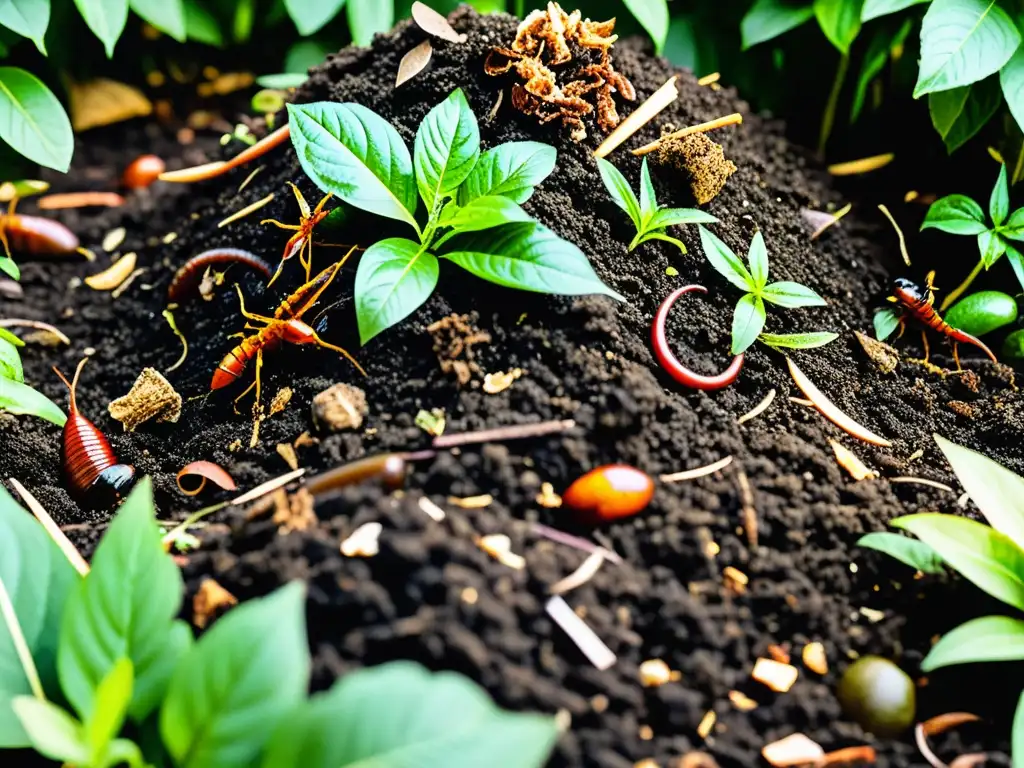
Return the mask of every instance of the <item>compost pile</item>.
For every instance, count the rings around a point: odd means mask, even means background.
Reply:
[[[231,283],[239,281],[251,311],[266,312],[302,280],[294,260],[266,296],[259,278],[236,269],[213,301],[195,300],[174,315],[190,346],[185,363],[166,375],[187,401],[178,423],[147,424],[128,434],[106,416],[107,402],[126,393],[144,366],[165,370],[179,357],[181,345],[161,316],[172,271],[192,255],[219,245],[249,249],[276,263],[288,234],[259,224],[259,218],[298,220],[289,180],[314,204],[323,195],[304,177],[290,146],[262,158],[263,169],[239,192],[252,168],[101,215],[64,217],[89,246],[122,223],[146,273],[117,300],[80,284],[96,266],[74,261],[24,263],[25,297],[7,313],[58,323],[72,347],[27,350],[25,378],[62,404],[67,396],[48,366],[72,369],[86,347],[96,350],[79,383],[78,406],[110,435],[120,458],[153,477],[163,520],[220,498],[208,492],[190,502],[177,491],[174,474],[190,460],[215,460],[245,489],[289,470],[275,446],[311,432],[297,447],[299,464],[319,471],[366,454],[427,448],[431,438],[413,422],[420,409],[443,409],[449,432],[552,419],[574,419],[577,427],[567,434],[446,451],[416,464],[403,492],[389,494],[373,483],[354,487],[316,506],[316,524],[285,533],[270,519],[219,518],[232,526],[196,530],[203,547],[186,555],[189,590],[211,576],[240,599],[261,595],[292,578],[309,581],[308,617],[317,688],[356,667],[404,657],[470,675],[506,707],[569,716],[552,765],[628,768],[649,757],[666,767],[697,748],[710,752],[723,768],[758,766],[764,744],[800,731],[829,749],[874,743],[881,767],[924,765],[911,739],[880,742],[841,717],[834,684],[851,659],[870,652],[895,659],[914,676],[932,638],[979,612],[980,592],[958,582],[914,581],[908,569],[853,546],[860,533],[882,529],[898,513],[954,509],[957,495],[884,478],[910,474],[957,485],[930,436],[934,431],[1022,471],[1021,402],[1004,369],[962,349],[971,376],[939,376],[904,360],[893,373],[882,373],[855,341],[888,290],[882,259],[853,215],[812,242],[799,210],[841,203],[818,168],[727,90],[701,86],[690,73],[679,72],[680,98],[610,158],[637,189],[641,161],[626,150],[657,138],[664,122],[682,128],[739,110],[745,123],[712,134],[738,169],[707,209],[722,221],[713,230],[740,254],[759,228],[767,241],[773,279],[797,280],[826,297],[828,307],[768,314],[772,333],[835,330],[838,341],[793,359],[845,412],[893,441],[890,449],[860,444],[802,404],[781,355],[755,344],[736,385],[712,394],[684,389],[661,372],[650,350],[650,325],[658,305],[675,287],[698,282],[710,290],[681,299],[670,316],[668,332],[679,358],[705,374],[726,367],[735,291],[703,259],[696,227],[675,228],[688,253],[656,240],[627,253],[633,226],[603,189],[593,155],[601,130],[576,143],[563,126],[515,111],[507,94],[492,120],[486,119],[509,80],[484,74],[486,55],[515,38],[516,19],[461,9],[449,19],[466,42],[435,41],[430,67],[395,90],[399,60],[426,35],[408,22],[367,49],[345,49],[314,70],[295,101],[356,101],[390,120],[410,147],[427,110],[461,87],[480,122],[483,148],[514,140],[543,141],[558,147],[558,167],[524,206],[533,217],[582,248],[603,280],[627,299],[555,297],[503,290],[444,263],[438,290],[422,309],[360,350],[351,298],[354,258],[324,300],[325,337],[355,353],[368,377],[330,351],[285,347],[267,356],[263,370],[265,401],[288,386],[291,402],[263,423],[258,446],[249,450],[249,400],[233,413],[234,389],[206,395],[212,372],[244,325]],[[590,537],[568,511],[536,503],[543,482],[560,491],[589,468],[612,462],[630,463],[654,476],[698,467],[732,455],[730,468],[697,481],[659,485],[649,509],[637,517],[601,527],[596,535],[622,557],[565,598],[619,658],[607,671],[596,670],[545,613],[546,587],[577,568],[587,554],[536,535],[532,521]],[[1,476],[20,478],[87,550],[107,517],[80,511],[65,492],[58,467],[59,430],[38,420],[0,418]],[[918,719],[954,709],[975,712],[990,721],[966,730],[970,751],[948,734],[939,743],[947,753],[1004,749],[1013,690],[1001,665],[944,670],[919,691]],[[824,643],[830,668],[824,677],[804,668],[791,691],[776,694],[749,677],[755,660],[777,643],[795,655],[809,641]],[[309,412],[313,396],[340,381],[365,390],[369,410],[359,430],[319,432]],[[636,102],[616,104],[625,116],[674,72],[629,42],[614,47],[614,66],[636,89]],[[455,313],[490,339],[473,345],[472,367],[442,366],[429,326]],[[355,211],[324,239],[366,246],[391,233],[393,222]],[[338,543],[367,521],[382,523],[379,554],[367,558],[341,556]],[[882,479],[855,482],[836,464],[830,437],[856,452]],[[659,203],[678,207],[694,203],[677,173],[654,170]],[[506,534],[526,567],[514,569],[485,553],[475,542],[486,534]],[[661,686],[642,687],[637,668],[647,659],[661,659],[682,678]],[[276,198],[257,214],[220,229],[217,221],[273,192]],[[483,373],[520,370],[522,375],[499,394],[483,390]],[[764,414],[740,426],[735,421],[775,388],[778,397]],[[424,495],[448,511],[443,522],[428,518],[418,503]],[[491,503],[462,509],[448,499],[487,495]],[[316,247],[315,270],[345,251]],[[733,704],[736,690],[758,704],[748,711]],[[712,710],[718,722],[706,734],[697,730]],[[722,576],[728,566],[746,576],[747,584]],[[952,365],[944,346],[935,362]]]

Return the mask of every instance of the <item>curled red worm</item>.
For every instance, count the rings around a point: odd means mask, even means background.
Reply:
[[[241,263],[259,272],[269,279],[273,270],[265,260],[246,250],[233,248],[215,248],[201,253],[186,261],[176,272],[168,288],[168,300],[172,302],[180,302],[186,299],[198,289],[204,270],[209,266],[233,263]]]
[[[666,336],[666,319],[671,308],[679,297],[686,293],[693,291],[707,292],[704,287],[697,285],[689,285],[677,289],[667,297],[659,308],[652,326],[652,342],[655,354],[661,366],[677,381],[683,385],[702,390],[714,390],[724,388],[735,381],[742,367],[744,359],[744,354],[736,355],[727,369],[721,373],[714,376],[707,376],[696,373],[683,366],[670,350]]]

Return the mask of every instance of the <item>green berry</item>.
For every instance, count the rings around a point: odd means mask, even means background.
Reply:
[[[945,321],[953,327],[979,337],[1011,323],[1017,319],[1018,312],[1015,299],[1006,293],[995,291],[982,291],[966,297],[955,304],[944,317]]]
[[[1024,329],[1011,332],[1004,341],[1002,352],[1004,357],[1010,359],[1024,359]]]
[[[845,714],[871,733],[883,738],[897,736],[913,724],[915,715],[916,696],[913,681],[902,669],[890,660],[876,656],[865,656],[848,667],[837,688],[837,697]]]

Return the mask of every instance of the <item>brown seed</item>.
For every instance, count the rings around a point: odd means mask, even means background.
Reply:
[[[599,467],[585,474],[572,483],[562,495],[564,504],[579,513],[585,521],[595,523],[606,522],[634,515],[646,508],[654,494],[654,482],[648,475],[633,467],[623,464],[614,464]]]
[[[164,161],[156,155],[148,154],[137,158],[127,166],[122,177],[122,185],[130,189],[138,189],[150,186],[167,169]]]

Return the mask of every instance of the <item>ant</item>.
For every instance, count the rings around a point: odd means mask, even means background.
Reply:
[[[331,192],[322,198],[315,208],[311,210],[309,205],[295,183],[287,182],[293,191],[300,209],[300,222],[296,225],[285,224],[274,219],[261,220],[261,224],[272,224],[281,229],[295,231],[285,245],[281,261],[267,285],[268,288],[273,284],[281,272],[285,262],[298,253],[300,264],[305,268],[306,281],[310,280],[312,260],[313,230],[331,212],[322,210],[332,196]]]

